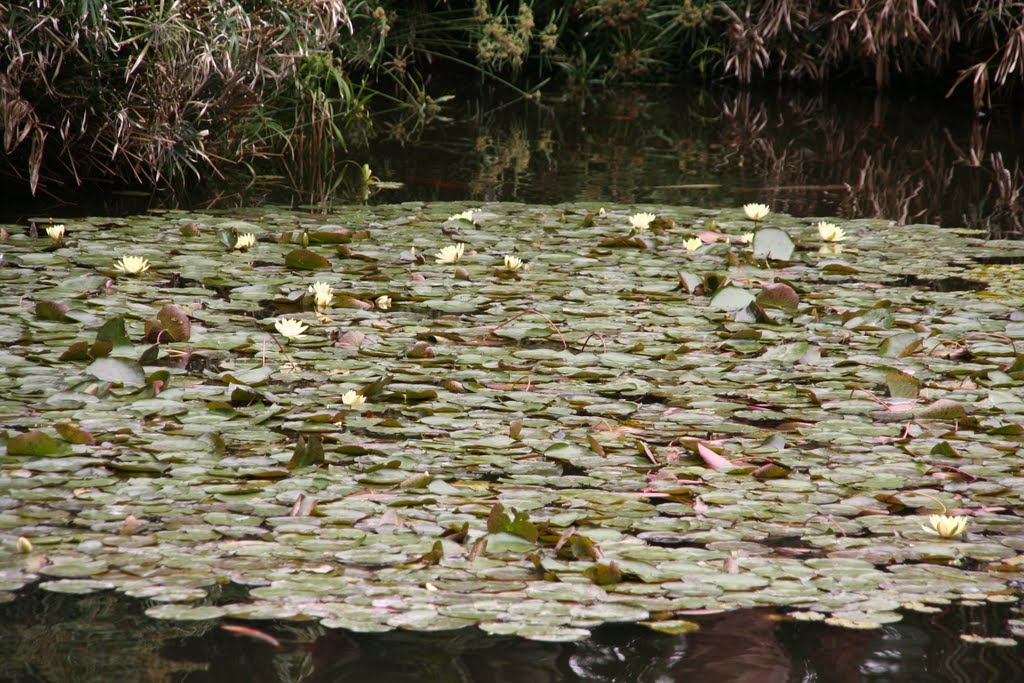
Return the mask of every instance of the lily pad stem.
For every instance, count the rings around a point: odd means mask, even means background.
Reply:
[[[594,337],[598,337],[601,342],[602,346],[602,352],[607,352],[606,344],[603,336],[598,332],[592,332],[585,340],[581,349],[581,352],[585,350],[590,339]]]
[[[947,509],[945,505],[942,501],[935,497],[929,494],[918,491],[914,491],[912,492],[904,492],[913,495],[919,495],[930,499],[937,503],[941,506],[943,515],[947,515]]]
[[[299,372],[300,368],[289,355],[277,338],[273,335],[268,335],[264,336],[262,362],[262,366],[266,366],[266,338],[269,336],[277,345],[282,353],[295,370]]]
[[[972,481],[978,480],[977,476],[965,471],[960,468],[950,465],[944,465],[941,464],[937,465],[933,465],[924,473],[928,474],[937,469],[946,469],[951,470],[963,476],[968,478]]]
[[[839,523],[833,518],[829,515],[823,514],[815,514],[808,518],[801,526],[805,526],[811,520],[817,518],[822,518],[826,520],[836,527],[842,536],[847,536],[846,532],[843,529]]]
[[[563,344],[563,350],[568,348],[567,342],[558,328],[549,317],[537,310],[532,308],[524,310],[490,330],[483,340],[484,342],[499,329],[528,313],[533,313],[540,316],[545,319],[558,336]]]
[[[963,342],[969,339],[980,337],[992,337],[1007,342],[1011,347],[1013,354],[1017,355],[1015,344],[1013,339],[1005,335],[981,332],[975,332],[958,338],[954,340],[944,340],[940,341],[931,349],[927,355],[931,355],[935,350],[942,346],[949,345],[959,346],[965,350],[969,350],[967,346]]]

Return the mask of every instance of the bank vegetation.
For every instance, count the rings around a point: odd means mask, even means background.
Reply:
[[[1019,96],[1024,68],[1024,3],[990,0],[956,3],[933,0],[762,0],[714,2],[702,0],[411,0],[34,0],[27,2],[0,1],[0,123],[5,173],[31,189],[51,191],[100,179],[147,188],[166,186],[181,188],[259,173],[266,160],[279,160],[292,185],[329,193],[344,167],[346,145],[369,134],[374,120],[389,110],[422,124],[440,112],[445,93],[435,91],[434,76],[457,70],[490,79],[521,95],[536,96],[546,88],[579,89],[692,78],[754,84],[768,80],[884,88],[911,82],[969,99],[980,110]]]

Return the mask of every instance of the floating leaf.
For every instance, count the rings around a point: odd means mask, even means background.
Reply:
[[[62,422],[57,424],[55,428],[60,436],[66,441],[73,444],[93,444],[97,441],[92,434],[68,422]]]
[[[48,456],[58,453],[61,449],[60,443],[42,431],[30,431],[18,435],[8,440],[7,445],[7,455],[14,456]]]
[[[117,316],[104,323],[98,331],[96,337],[96,343],[107,342],[114,347],[126,346],[131,345],[131,341],[127,335],[124,317]]]
[[[330,262],[324,257],[310,250],[304,249],[295,249],[287,254],[285,258],[285,263],[286,267],[296,270],[311,270],[326,269],[331,267]]]
[[[885,372],[885,380],[888,388],[889,394],[892,398],[903,399],[916,399],[919,393],[921,383],[918,379],[911,375],[898,369],[890,368]]]
[[[321,440],[319,435],[313,434],[307,438],[300,435],[297,440],[292,456],[286,466],[290,470],[309,466],[322,464],[325,456]]]
[[[334,230],[322,230],[307,232],[309,243],[332,244],[342,244],[351,242],[353,237],[352,231],[343,228],[339,228]]]
[[[966,415],[966,411],[963,405],[955,401],[947,399],[940,399],[928,405],[918,409],[913,412],[913,416],[918,419],[958,420],[962,418]]]
[[[922,345],[922,340],[918,334],[911,332],[900,332],[886,338],[882,343],[879,350],[883,356],[890,357],[900,358],[908,356],[920,349]]]
[[[147,320],[144,329],[144,337],[145,341],[156,344],[179,341],[186,341],[190,335],[190,321],[184,310],[174,304],[167,304],[161,308],[157,315]]]
[[[622,582],[622,572],[616,562],[613,561],[607,564],[596,564],[584,571],[584,575],[597,585],[612,585]]]
[[[696,292],[703,284],[703,279],[693,273],[679,271],[677,274],[681,288],[692,294]]]
[[[142,366],[137,362],[121,358],[108,357],[95,360],[85,370],[98,379],[115,384],[131,386],[145,386],[146,380]]]
[[[748,291],[739,287],[733,286],[727,286],[718,290],[711,299],[708,304],[711,308],[724,311],[736,311],[746,307],[755,300],[755,296]]]
[[[67,312],[71,309],[66,304],[56,301],[39,301],[35,307],[35,314],[38,319],[61,322],[68,320]]]
[[[790,260],[795,250],[795,246],[792,240],[784,230],[769,227],[760,229],[755,233],[752,245],[754,259]]]
[[[698,453],[707,466],[717,470],[726,467],[731,467],[732,463],[711,449],[701,442],[696,442],[696,448]]]
[[[652,630],[662,633],[673,635],[680,635],[694,632],[700,629],[699,623],[683,620],[667,620],[665,621],[656,621],[652,622],[648,621],[640,623]]]
[[[756,300],[759,305],[766,308],[776,308],[791,311],[797,310],[800,301],[800,297],[792,287],[783,283],[772,283],[764,286],[762,290],[757,296]]]
[[[930,455],[938,455],[946,457],[957,458],[961,457],[959,453],[946,441],[940,441],[934,445],[929,452]]]

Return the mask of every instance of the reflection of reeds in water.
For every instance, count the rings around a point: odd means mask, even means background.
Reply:
[[[723,104],[725,160],[744,158],[744,163],[753,164],[767,192],[786,198],[789,212],[801,213],[800,191],[839,191],[838,214],[848,217],[884,217],[903,223],[917,221],[949,223],[954,221],[969,227],[987,230],[993,237],[1024,237],[1024,209],[1020,202],[1024,176],[1018,159],[1007,169],[1001,151],[989,152],[990,125],[974,119],[964,146],[958,145],[951,130],[938,124],[919,123],[934,129],[914,136],[913,149],[897,135],[884,134],[885,109],[879,102],[863,127],[852,127],[827,113],[821,97],[799,97],[783,100],[783,111],[769,112],[765,102],[753,103],[746,92]],[[941,215],[942,206],[957,206],[957,215]]]
[[[65,596],[36,590],[3,607],[4,618],[0,627],[0,652],[8,680],[75,681],[135,681],[142,683],[179,680],[192,671],[205,669],[205,665],[184,661],[174,661],[163,656],[161,650],[178,640],[203,635],[213,627],[213,622],[178,622],[156,621],[143,615],[139,602],[126,598],[113,597],[108,593],[85,596]]]
[[[1024,208],[1020,207],[1024,176],[1020,159],[1000,147],[1004,128],[965,113],[963,126],[922,116],[926,106],[883,99],[861,99],[794,93],[764,99],[750,93],[712,94],[702,90],[677,98],[624,89],[590,99],[568,100],[549,106],[496,109],[481,107],[462,112],[458,122],[439,134],[428,128],[417,130],[414,141],[374,167],[383,178],[413,182],[416,199],[504,200],[540,202],[569,201],[682,203],[709,206],[736,206],[747,201],[767,202],[780,211],[806,216],[880,217],[902,222],[928,222],[985,229],[994,237],[1024,236]]]

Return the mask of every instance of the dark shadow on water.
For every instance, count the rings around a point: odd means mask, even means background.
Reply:
[[[573,643],[544,643],[506,636],[490,636],[476,629],[430,633],[400,631],[382,634],[363,634],[327,629],[310,622],[246,622],[280,641],[280,647],[223,630],[220,622],[166,622],[144,616],[144,602],[108,593],[78,597],[55,594],[35,589],[0,607],[0,682],[104,682],[108,681],[294,683],[522,683],[591,682],[667,683],[677,681],[709,683],[895,682],[1008,683],[1024,680],[1024,661],[1017,648],[966,643],[959,635],[1005,636],[1010,609],[991,607],[956,607],[934,615],[909,614],[902,622],[874,630],[850,630],[820,624],[781,620],[765,609],[692,617],[701,629],[688,635],[665,635],[632,625],[606,625],[595,630],[592,639]]]
[[[920,287],[940,292],[969,291],[982,291],[989,288],[989,283],[955,276],[940,278],[926,278],[908,274],[891,283],[892,286],[903,286]]]

